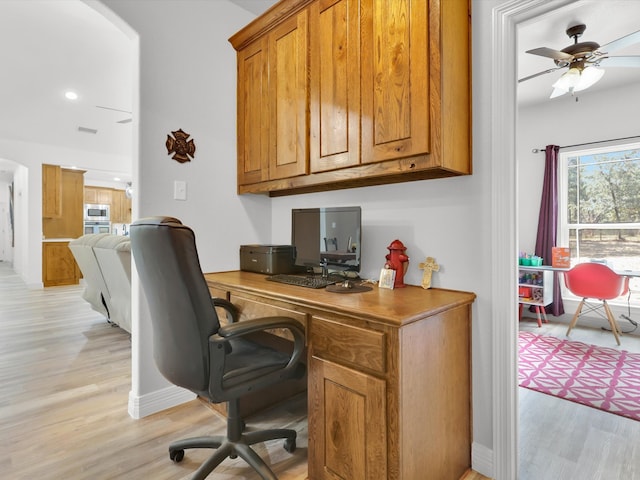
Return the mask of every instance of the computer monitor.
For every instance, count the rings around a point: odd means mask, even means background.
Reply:
[[[361,208],[356,206],[350,207],[336,207],[292,209],[292,226],[291,243],[296,247],[296,266],[308,269],[318,267],[325,263],[330,270],[359,272],[361,265]]]

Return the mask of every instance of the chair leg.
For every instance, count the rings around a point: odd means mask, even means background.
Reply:
[[[613,334],[616,340],[618,346],[621,344],[619,337],[620,332],[612,312],[606,300],[603,300],[603,305]]]
[[[284,448],[290,453],[294,451],[297,432],[291,429],[272,429],[243,433],[245,424],[239,414],[238,401],[228,401],[227,436],[204,436],[180,440],[172,443],[169,448],[170,458],[177,462],[182,460],[185,449],[196,448],[212,448],[218,450],[203,463],[192,476],[192,480],[203,480],[220,464],[227,458],[241,457],[260,475],[263,480],[277,480],[276,476],[266,463],[250,446],[254,444],[276,439],[285,439]]]
[[[243,437],[243,441],[248,445],[265,442],[270,440],[279,439],[286,439],[290,441],[295,441],[297,434],[296,430],[288,429],[271,429],[269,430],[263,430],[246,433]]]
[[[574,327],[576,324],[581,312],[584,305],[586,299],[583,298],[579,304],[577,309],[569,325],[568,329],[565,336],[569,336],[570,332]]]

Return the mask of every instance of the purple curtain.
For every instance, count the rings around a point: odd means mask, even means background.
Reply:
[[[558,152],[560,147],[556,145],[547,145],[545,152],[545,169],[544,178],[535,249],[535,254],[543,258],[543,263],[550,266],[552,258],[552,247],[556,246],[557,236],[558,212],[558,189],[557,185],[558,163]],[[559,272],[554,272],[553,302],[546,307],[546,312],[557,316],[564,313],[560,284],[561,278]]]

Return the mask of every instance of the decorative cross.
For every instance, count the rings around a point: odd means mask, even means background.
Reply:
[[[423,270],[422,287],[425,289],[429,289],[431,286],[432,271],[439,271],[439,265],[435,261],[434,257],[427,257],[425,262],[419,264],[419,268]]]

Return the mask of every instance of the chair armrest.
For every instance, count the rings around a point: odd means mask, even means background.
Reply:
[[[226,311],[227,315],[227,320],[231,323],[236,323],[239,318],[239,311],[235,305],[228,301],[224,299],[216,297],[212,297],[212,304],[214,307],[221,307]]]
[[[257,332],[263,332],[270,329],[284,328],[290,331],[294,339],[294,344],[290,359],[285,369],[292,368],[298,363],[305,349],[305,332],[303,326],[297,321],[289,317],[273,316],[275,317],[265,317],[247,320],[219,327],[218,334],[210,337],[210,344],[218,344],[222,343],[226,344],[227,340]]]

